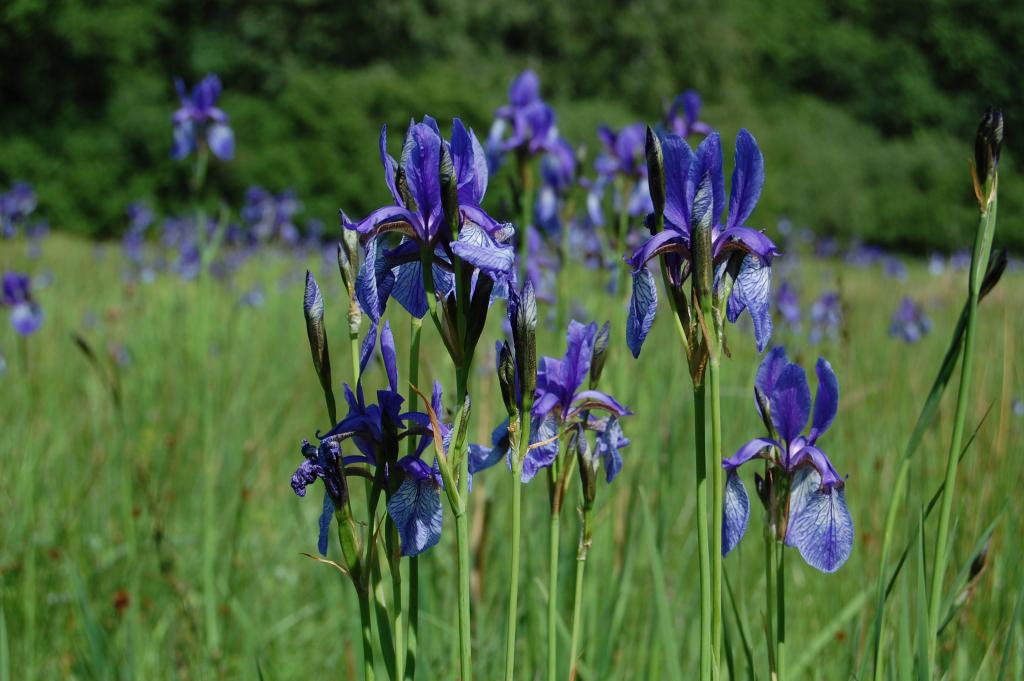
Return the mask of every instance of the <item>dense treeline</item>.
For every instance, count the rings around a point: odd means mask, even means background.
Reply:
[[[909,249],[962,247],[973,229],[970,190],[962,180],[977,116],[988,101],[1005,107],[1008,132],[1004,160],[1002,240],[1024,247],[1024,184],[1010,166],[1024,149],[1024,135],[1013,134],[1024,108],[1018,65],[1024,58],[1024,4],[953,0],[890,2],[883,0],[790,0],[782,5],[751,0],[703,1],[680,5],[654,0],[631,3],[591,1],[585,11],[550,0],[510,3],[487,0],[445,2],[337,3],[296,0],[279,4],[150,0],[137,2],[12,0],[0,9],[0,184],[23,178],[38,187],[42,211],[56,227],[103,235],[122,229],[124,205],[140,197],[170,212],[186,189],[186,170],[169,160],[170,113],[177,104],[171,78],[180,74],[190,82],[213,70],[226,85],[222,105],[231,117],[239,146],[236,161],[213,168],[209,182],[218,193],[237,206],[248,184],[298,189],[308,214],[331,222],[339,205],[356,215],[379,201],[376,132],[383,121],[399,127],[428,111],[443,120],[458,114],[483,133],[512,76],[525,65],[535,66],[569,140],[596,149],[595,124],[657,119],[667,98],[687,87],[697,87],[706,98],[705,118],[730,137],[741,124],[756,133],[768,160],[768,179],[758,219],[767,225],[783,214],[819,230]]]

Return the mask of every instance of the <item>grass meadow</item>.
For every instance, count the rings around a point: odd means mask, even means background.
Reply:
[[[300,460],[299,441],[329,427],[310,357],[301,304],[305,268],[312,269],[323,288],[336,382],[351,381],[343,289],[335,263],[315,252],[305,258],[268,249],[258,254],[228,283],[199,284],[160,274],[152,283],[125,282],[120,249],[57,235],[44,242],[41,259],[31,261],[24,242],[5,242],[0,253],[5,268],[53,274],[49,285],[36,291],[47,318],[37,335],[20,339],[6,323],[0,329],[0,350],[7,361],[0,385],[0,681],[28,679],[347,679],[360,677],[359,620],[354,592],[336,570],[302,554],[315,554],[319,502],[295,498],[288,479]],[[826,576],[793,558],[788,576],[789,679],[859,678],[868,642],[883,525],[899,458],[949,343],[965,295],[967,270],[931,274],[924,262],[910,261],[905,281],[839,260],[799,257],[779,277],[798,283],[806,322],[800,334],[778,324],[773,340],[806,367],[822,354],[832,362],[841,385],[840,414],[822,444],[842,475],[856,529],[854,554],[838,573]],[[699,646],[691,387],[668,313],[660,314],[639,361],[624,346],[624,296],[604,293],[604,277],[573,262],[566,274],[572,315],[583,321],[612,319],[612,344],[605,373],[608,390],[636,411],[623,425],[630,439],[620,483],[600,486],[584,602],[581,679],[696,678]],[[1023,273],[1011,270],[982,305],[966,432],[975,434],[959,470],[949,575],[961,574],[990,530],[991,538],[983,568],[953,601],[953,616],[940,637],[939,661],[953,679],[1024,678],[1024,627],[1009,629],[1024,586],[1023,416],[1014,410],[1024,393]],[[478,476],[471,500],[474,665],[479,679],[500,679],[503,666],[512,477],[501,464]],[[765,585],[758,504],[745,542],[724,560],[729,588],[724,622],[731,679],[767,678],[764,637]],[[422,556],[418,678],[452,678],[458,662],[455,537],[447,508],[441,545]],[[545,655],[547,488],[540,477],[523,490],[523,560],[517,650],[519,678],[540,679]],[[762,433],[751,389],[758,362],[748,324],[728,328],[733,358],[723,362],[723,453]],[[942,482],[953,418],[954,384],[913,460],[908,497],[898,523],[897,551],[910,543],[921,510]],[[482,342],[474,369],[473,441],[486,442],[504,412],[494,373],[493,342]],[[561,655],[567,654],[577,527],[575,483],[562,524]],[[889,319],[904,294],[924,301],[933,329],[911,346],[888,335]],[[810,344],[805,311],[827,289],[840,292],[844,317],[838,337]],[[888,640],[896,651],[909,624],[917,566],[913,551],[889,601]],[[440,378],[452,400],[454,379],[435,330],[425,323],[420,384]],[[537,352],[560,357],[565,334],[542,310]],[[400,354],[408,347],[408,317],[395,304],[389,312]],[[257,283],[265,292],[261,306],[241,305],[239,297]],[[367,381],[372,388],[386,381],[382,367],[371,363]],[[483,338],[500,338],[503,303]],[[87,342],[93,360],[76,344],[75,335]]]

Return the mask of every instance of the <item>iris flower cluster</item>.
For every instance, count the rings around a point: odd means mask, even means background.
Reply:
[[[696,90],[690,89],[675,97],[666,114],[666,125],[671,132],[681,137],[685,138],[695,135],[707,136],[713,132],[713,128],[708,124],[700,119],[700,110],[702,106],[702,101],[699,94]]]
[[[923,338],[931,330],[931,322],[926,313],[923,306],[909,297],[904,297],[892,317],[889,330],[889,335],[900,339],[909,344],[915,343]]]
[[[241,218],[258,242],[263,243],[275,238],[286,244],[293,245],[300,240],[300,232],[293,219],[302,209],[302,204],[294,190],[286,190],[276,195],[259,186],[252,186],[247,190],[244,204],[240,212]]]
[[[23,227],[28,216],[32,214],[37,205],[38,199],[32,186],[24,182],[14,182],[8,191],[0,194],[0,238],[13,238],[19,228]]]
[[[768,432],[768,437],[755,438],[742,445],[733,456],[723,460],[722,465],[727,474],[722,532],[722,555],[734,549],[746,532],[749,518],[750,501],[738,471],[743,464],[760,459],[765,462],[765,476],[757,476],[758,494],[766,508],[772,533],[788,546],[797,548],[807,564],[824,572],[834,572],[848,559],[853,547],[854,525],[845,500],[845,481],[837,472],[829,458],[818,446],[818,441],[829,429],[837,413],[839,397],[838,381],[830,364],[820,357],[816,366],[818,386],[813,405],[806,375],[802,367],[789,362],[784,348],[776,347],[762,360],[755,382],[755,403]],[[805,434],[809,418],[811,427]]]

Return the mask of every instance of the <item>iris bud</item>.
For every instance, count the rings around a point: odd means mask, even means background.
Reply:
[[[987,269],[980,288],[979,298],[985,298],[998,283],[1006,269],[1008,264],[1008,258],[1006,249],[1001,249],[991,254]]]
[[[576,451],[582,489],[582,510],[585,512],[593,509],[596,496],[598,460],[591,453],[588,440],[580,428],[574,428],[570,433],[570,447]]]
[[[990,106],[985,111],[977,129],[975,145],[975,166],[979,182],[984,184],[991,180],[997,169],[1003,138],[1003,116],[1001,111]]]
[[[459,212],[457,180],[450,151],[446,144],[441,144],[439,167],[439,173],[441,192],[441,200],[445,218],[451,230],[453,236],[457,235],[459,226]]]
[[[501,345],[498,363],[498,378],[504,404],[510,417],[518,412],[518,408],[516,396],[516,373],[515,362],[507,342]]]
[[[663,215],[666,198],[664,160],[660,139],[649,125],[646,131],[645,153],[648,170],[648,180],[650,194],[654,208],[654,213],[659,216]]]
[[[512,308],[510,312],[519,384],[522,397],[522,409],[529,410],[532,406],[536,387],[537,357],[536,344],[537,310],[535,291],[531,282],[527,281],[519,295],[511,297]]]
[[[713,277],[712,231],[713,213],[713,194],[710,171],[703,175],[694,198],[691,218],[693,222],[692,229],[692,246],[694,265],[694,284],[699,300],[705,300],[711,294]]]
[[[590,370],[590,389],[596,389],[603,371],[606,359],[610,336],[610,324],[606,321],[604,325],[599,329],[595,337]]]
[[[306,322],[307,332],[313,363],[328,403],[328,407],[332,420],[335,418],[335,406],[332,385],[330,361],[326,329],[324,323],[324,303],[321,292],[317,283],[311,272],[307,270],[306,283],[304,294],[304,314]]]

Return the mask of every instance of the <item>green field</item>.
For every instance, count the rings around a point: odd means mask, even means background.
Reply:
[[[337,268],[326,260],[262,252],[228,285],[202,286],[162,274],[153,284],[123,283],[121,255],[113,244],[98,261],[95,244],[58,235],[45,242],[41,260],[29,260],[23,242],[4,242],[0,260],[7,269],[53,273],[52,284],[36,292],[47,318],[37,335],[19,340],[3,319],[0,346],[7,365],[0,386],[0,679],[346,679],[360,677],[359,617],[351,587],[335,570],[301,555],[315,552],[319,493],[297,500],[287,482],[299,459],[299,440],[329,427],[309,354],[300,302],[304,268],[314,269],[324,290],[337,381],[349,380],[344,308]],[[790,679],[838,679],[856,676],[867,644],[879,558],[879,537],[899,457],[944,354],[965,294],[966,270],[930,275],[924,263],[912,262],[905,283],[837,261],[802,259],[797,270],[805,309],[822,290],[840,290],[845,312],[840,339],[815,346],[779,327],[773,341],[806,367],[821,353],[833,363],[842,388],[839,417],[821,444],[847,480],[847,496],[858,534],[853,556],[836,575],[821,575],[791,554],[787,592]],[[589,679],[696,678],[699,631],[692,456],[692,392],[668,313],[660,315],[639,360],[631,359],[623,340],[622,314],[591,271],[576,266],[568,272],[574,302],[593,320],[613,319],[612,348],[605,374],[611,392],[637,412],[623,423],[630,438],[623,474],[611,488],[601,483],[585,600],[582,677]],[[1022,499],[1024,420],[1012,407],[1024,394],[1022,355],[1024,274],[1010,271],[981,307],[978,355],[967,421],[968,434],[979,429],[959,471],[949,578],[961,570],[987,526],[996,523],[984,569],[941,638],[940,663],[952,679],[996,678],[1007,653],[1006,678],[1024,678],[1024,626],[1006,636],[1024,581],[1024,503]],[[511,476],[501,464],[479,476],[471,499],[475,668],[479,679],[499,679],[503,665]],[[457,667],[454,534],[447,508],[442,543],[421,557],[420,679],[450,679]],[[524,560],[520,601],[519,678],[540,678],[545,652],[547,489],[540,478],[524,490]],[[745,542],[724,560],[742,630],[727,599],[726,631],[738,678],[749,678],[740,635],[750,641],[756,678],[765,679],[764,576],[758,506]],[[733,358],[723,363],[723,426],[725,454],[762,431],[751,395],[757,359],[747,327],[729,327]],[[920,510],[941,483],[952,423],[955,383],[916,455],[896,546],[903,550]],[[483,442],[503,415],[491,353],[505,305],[497,304],[477,357],[473,433]],[[925,300],[934,328],[920,343],[909,346],[888,336],[889,318],[904,293]],[[577,526],[573,510],[563,513],[561,614],[570,615]],[[425,324],[421,385],[437,377],[451,393],[454,379],[432,326]],[[895,636],[912,604],[917,565],[912,557],[892,596],[888,634]],[[542,323],[539,354],[561,356],[563,331]],[[408,316],[391,306],[405,382]],[[239,306],[238,295],[259,280],[267,293],[263,307]],[[99,371],[76,346],[71,335],[80,334],[99,356]],[[382,369],[371,364],[369,383],[383,383]],[[123,366],[113,360],[122,347],[130,358]]]

